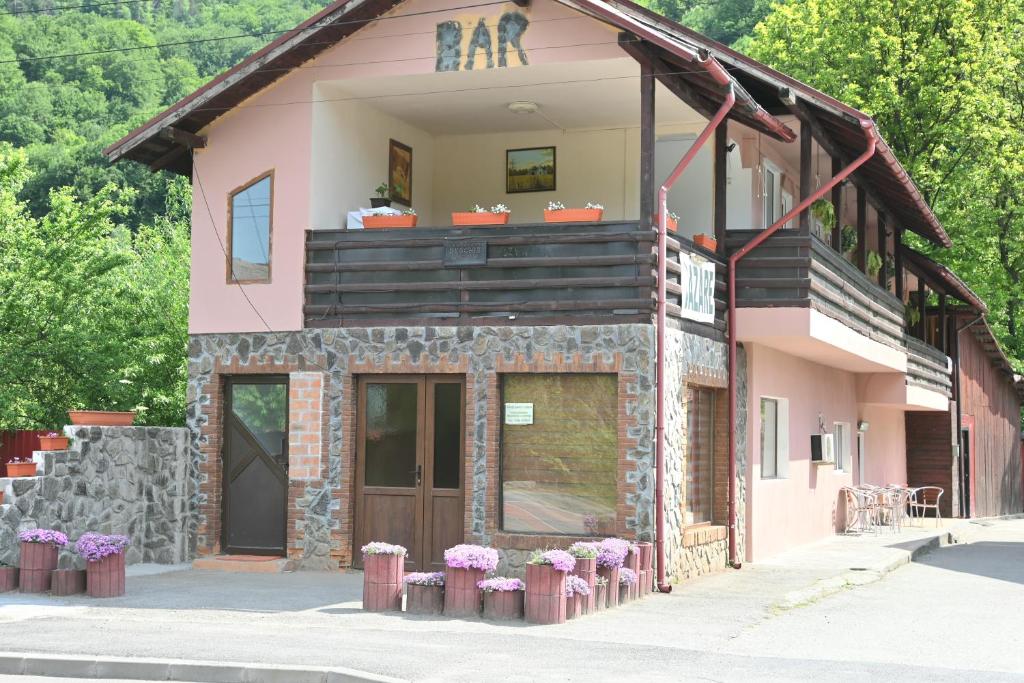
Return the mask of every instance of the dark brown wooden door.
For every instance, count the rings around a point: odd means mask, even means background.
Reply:
[[[224,519],[222,545],[227,553],[285,555],[288,481],[288,386],[286,378],[274,377],[231,378],[226,385],[225,438],[223,457]]]
[[[357,566],[362,563],[358,548],[370,541],[397,543],[409,549],[406,566],[410,571],[443,567],[443,550],[463,541],[464,499],[464,387],[461,378],[416,376],[372,376],[359,381],[356,489],[355,557]]]

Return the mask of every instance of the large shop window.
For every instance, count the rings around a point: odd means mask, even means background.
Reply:
[[[602,374],[507,374],[502,377],[501,481],[503,530],[513,532],[583,535],[606,535],[614,533],[616,518],[618,456],[618,415],[617,376]]]
[[[688,448],[685,502],[685,523],[689,525],[709,522],[713,521],[713,484],[715,391],[709,388],[690,386],[687,389],[687,444]]]
[[[229,273],[228,282],[258,283],[270,281],[270,259],[271,249],[273,173],[267,173],[232,193],[230,199]]]
[[[766,479],[777,478],[784,478],[788,475],[789,453],[789,421],[788,400],[780,398],[774,398],[762,397],[760,401],[760,418],[761,426],[760,435],[761,477]]]

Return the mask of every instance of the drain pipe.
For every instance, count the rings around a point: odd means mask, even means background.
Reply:
[[[738,262],[812,204],[825,195],[874,155],[878,139],[873,123],[867,119],[860,119],[859,123],[867,139],[867,149],[840,172],[785,215],[728,257],[728,327],[727,331],[729,344],[728,373],[729,401],[729,435],[728,540],[729,564],[739,569],[743,563],[737,558],[737,493],[736,489],[737,471],[736,444],[737,405],[737,384],[736,293],[736,271]]]
[[[667,203],[668,193],[716,129],[725,119],[737,99],[731,81],[726,87],[726,96],[721,106],[659,189],[658,206],[658,256],[657,329],[656,439],[656,527],[657,587],[660,592],[669,593],[673,587],[667,582],[665,562],[665,520],[664,497],[665,461],[665,408],[664,403],[666,371],[665,349],[667,270]]]

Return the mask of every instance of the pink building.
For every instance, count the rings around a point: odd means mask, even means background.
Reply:
[[[341,0],[113,145],[106,154],[187,175],[194,186],[189,415],[199,486],[194,497],[195,552],[283,554],[310,568],[358,565],[360,544],[381,539],[410,547],[409,568],[436,565],[444,548],[463,540],[495,545],[513,572],[531,549],[613,534],[657,541],[661,582],[763,558],[844,528],[840,487],[860,482],[907,483],[905,412],[949,410],[951,382],[948,356],[910,333],[906,308],[919,279],[902,265],[906,230],[946,247],[949,239],[866,115],[627,1],[527,0],[468,8],[453,0]],[[393,208],[415,210],[416,228],[370,229],[370,198],[381,183]],[[507,225],[451,226],[475,205],[496,209]],[[558,224],[549,207],[580,208],[601,203],[601,214]],[[812,440],[834,455],[830,461],[812,461]],[[733,308],[726,284],[735,278]]]

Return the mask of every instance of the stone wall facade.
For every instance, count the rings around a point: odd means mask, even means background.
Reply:
[[[188,433],[182,428],[130,427],[90,427],[68,426],[64,433],[72,439],[68,451],[44,452],[39,476],[0,479],[0,486],[4,491],[4,504],[0,506],[0,562],[16,565],[18,556],[17,532],[33,528],[51,528],[65,532],[73,542],[85,531],[125,534],[132,539],[126,554],[126,562],[177,563],[187,561],[193,554],[190,542],[191,516],[189,501],[196,487],[189,469]],[[61,567],[85,566],[69,548],[61,553]]]

